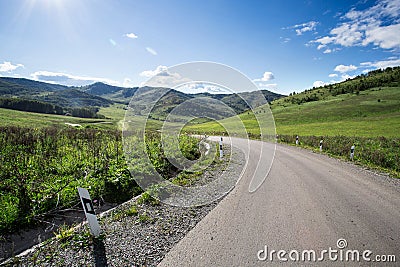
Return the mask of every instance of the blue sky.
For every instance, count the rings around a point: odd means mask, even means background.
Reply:
[[[286,94],[294,91],[298,92],[315,86],[336,82],[373,69],[400,65],[400,0],[368,1],[317,1],[313,0],[299,1],[237,1],[233,0],[171,1],[138,1],[50,0],[0,0],[0,76],[21,77],[70,85],[83,85],[98,81],[121,86],[138,86],[147,80],[149,76],[177,64],[193,61],[211,61],[225,64],[239,70],[257,83],[259,87]]]

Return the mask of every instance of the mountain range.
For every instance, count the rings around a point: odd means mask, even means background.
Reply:
[[[109,106],[115,103],[128,104],[134,95],[135,102],[130,103],[139,110],[143,110],[147,106],[154,100],[154,96],[163,92],[162,97],[158,101],[151,112],[154,119],[165,119],[167,114],[175,107],[184,102],[190,99],[201,98],[206,98],[221,101],[238,113],[243,112],[251,107],[242,99],[245,98],[252,106],[257,105],[255,98],[261,94],[258,91],[235,94],[211,94],[207,93],[191,94],[187,94],[168,88],[142,87],[136,87],[128,88],[109,85],[99,82],[85,86],[79,87],[72,87],[56,84],[48,83],[21,78],[0,77],[0,107],[41,113],[70,114],[80,117],[95,117],[99,108]],[[260,91],[269,103],[284,96],[265,90]],[[208,107],[200,107],[205,111],[205,115],[219,110],[218,106],[214,105]],[[222,118],[229,115],[226,112],[220,111],[218,118]],[[194,102],[193,106],[190,108],[196,108],[196,103]]]

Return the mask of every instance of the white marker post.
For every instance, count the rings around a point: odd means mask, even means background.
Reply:
[[[320,140],[320,150],[322,153],[323,141],[323,140]]]
[[[296,145],[300,144],[299,143],[299,136],[297,134],[296,139]]]
[[[351,146],[350,155],[350,159],[353,160],[354,156],[355,145],[353,145]]]
[[[224,158],[223,157],[223,155],[222,144],[223,138],[221,137],[219,144],[220,159]]]
[[[97,238],[100,234],[100,228],[95,211],[93,207],[93,204],[88,191],[87,189],[78,187],[78,191],[85,214],[86,215],[91,232]]]

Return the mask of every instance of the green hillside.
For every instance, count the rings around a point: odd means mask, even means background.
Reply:
[[[254,109],[263,118],[264,110],[271,108],[275,121],[277,134],[311,136],[335,136],[339,135],[373,137],[379,136],[398,137],[400,130],[400,79],[400,67],[377,70],[337,84],[312,89],[272,101],[270,107],[264,106]],[[185,130],[199,132],[222,132],[223,130],[217,122],[209,122],[203,124],[187,126]],[[253,134],[259,134],[258,125],[255,121],[252,112],[248,111],[239,115],[249,132]],[[233,123],[233,118],[227,118],[221,122],[228,123]]]

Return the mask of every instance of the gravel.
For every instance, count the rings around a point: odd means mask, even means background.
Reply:
[[[222,198],[204,206],[187,208],[170,206],[162,203],[153,203],[147,202],[138,204],[139,196],[132,200],[104,214],[100,220],[102,235],[98,238],[92,238],[87,225],[80,226],[69,232],[64,232],[65,238],[53,238],[46,241],[35,248],[11,259],[3,265],[12,266],[135,266],[156,266],[174,245],[180,241],[189,231],[217,205]],[[225,160],[221,163],[210,166],[195,183],[195,185],[205,184],[221,174],[227,167],[229,162],[240,173],[245,164],[244,153],[234,148],[229,161],[230,147],[224,146]]]

